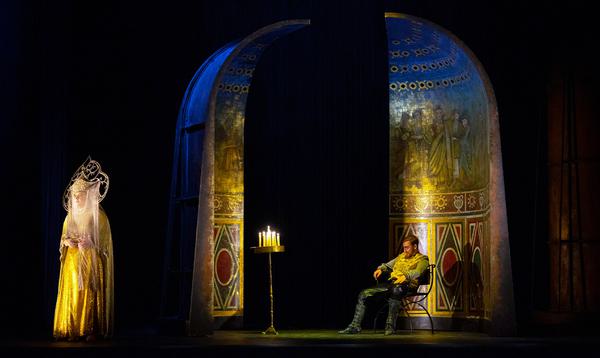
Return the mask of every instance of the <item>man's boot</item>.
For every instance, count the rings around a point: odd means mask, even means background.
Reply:
[[[391,335],[395,333],[396,322],[400,308],[401,302],[395,299],[390,298],[388,301],[388,306],[389,308],[386,323],[384,335]]]
[[[365,300],[366,298],[362,291],[359,295],[358,301],[356,305],[355,310],[354,316],[352,322],[343,330],[337,332],[340,334],[355,334],[360,333],[361,329],[361,325],[365,312]]]

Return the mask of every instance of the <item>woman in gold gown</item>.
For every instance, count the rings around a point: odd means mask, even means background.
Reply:
[[[57,339],[77,340],[81,339],[92,340],[98,337],[106,338],[112,336],[113,320],[113,256],[111,230],[107,216],[99,204],[108,191],[108,176],[102,172],[98,163],[88,158],[74,175],[69,186],[65,192],[64,203],[68,213],[63,225],[60,246],[60,272],[53,330],[53,336]]]

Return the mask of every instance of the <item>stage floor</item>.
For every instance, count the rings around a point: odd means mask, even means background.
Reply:
[[[332,330],[282,330],[278,336],[266,336],[257,331],[216,331],[213,335],[206,337],[168,337],[160,336],[128,337],[116,337],[110,341],[82,342],[55,342],[51,340],[8,340],[0,341],[0,352],[2,357],[27,355],[50,357],[81,357],[100,356],[104,357],[121,356],[126,357],[137,356],[152,357],[165,356],[172,357],[227,356],[238,354],[266,357],[331,356],[354,357],[368,357],[381,354],[416,354],[422,356],[463,357],[475,354],[487,357],[502,357],[540,355],[558,357],[597,350],[598,337],[503,337],[490,337],[484,334],[460,332],[437,332],[433,335],[427,331],[401,331],[391,336],[384,336],[382,332],[375,333],[371,330],[364,331],[357,335],[340,335]]]

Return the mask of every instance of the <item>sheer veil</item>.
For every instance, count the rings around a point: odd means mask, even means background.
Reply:
[[[97,257],[96,253],[101,251],[99,233],[99,203],[98,203],[100,183],[88,183],[81,179],[77,179],[71,187],[68,200],[69,214],[67,218],[66,239],[74,240],[79,248],[78,255],[79,255],[78,282],[80,289],[82,289],[86,280],[90,280],[90,286],[95,291],[98,287]]]
[[[75,172],[63,195],[63,206],[68,212],[65,229],[61,241],[61,260],[66,246],[75,245],[79,248],[78,253],[78,284],[81,290],[84,286],[89,279],[89,285],[93,290],[97,290],[100,284],[99,280],[98,255],[104,252],[100,241],[99,204],[105,197],[109,187],[109,176],[103,172],[99,163],[88,157],[85,161]]]

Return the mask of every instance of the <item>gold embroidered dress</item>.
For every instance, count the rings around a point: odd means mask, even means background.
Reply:
[[[81,337],[94,336],[108,337],[112,336],[114,311],[113,306],[113,253],[111,232],[108,218],[98,203],[107,192],[100,193],[100,182],[91,181],[75,177],[66,192],[65,206],[69,212],[63,224],[60,246],[60,271],[53,329],[53,336],[58,339],[76,340]]]

